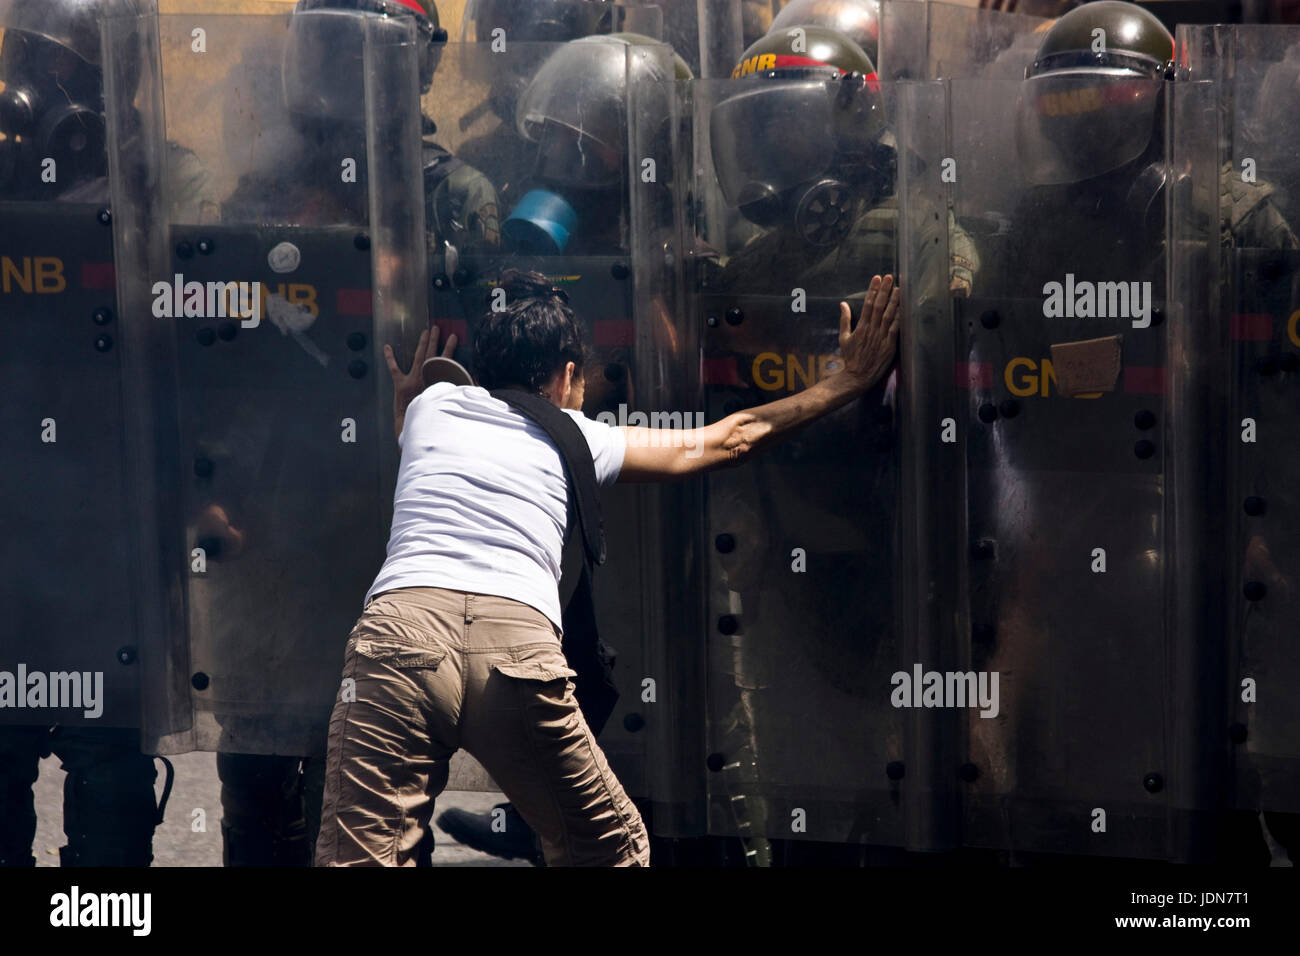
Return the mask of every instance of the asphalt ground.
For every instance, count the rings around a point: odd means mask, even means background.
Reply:
[[[153,846],[154,866],[217,867],[222,865],[220,786],[214,753],[190,753],[171,758],[175,768],[175,781],[162,824],[155,832]],[[62,828],[63,773],[56,756],[42,760],[35,793],[38,827],[34,847],[37,866],[59,866],[58,848],[66,843]],[[434,866],[529,866],[520,860],[507,861],[478,852],[457,842],[435,825],[436,848],[433,858]],[[434,815],[453,807],[484,813],[505,799],[501,792],[446,792],[439,797]],[[156,793],[161,796],[164,773],[160,762]]]
[[[153,848],[155,866],[218,867],[222,865],[220,789],[214,753],[191,753],[170,758],[175,766],[175,780],[163,823],[155,832]],[[58,848],[66,842],[62,829],[62,791],[65,775],[56,756],[42,760],[35,792],[38,826],[34,849],[38,866],[59,866]],[[436,849],[433,858],[434,866],[529,866],[521,860],[507,861],[481,853],[456,841],[435,824]],[[453,807],[483,814],[506,799],[501,792],[446,791],[439,798],[434,815]],[[1265,830],[1275,866],[1288,867],[1293,864]],[[156,791],[160,797],[164,780],[160,763]]]

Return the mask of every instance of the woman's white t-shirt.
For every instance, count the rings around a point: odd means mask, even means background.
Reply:
[[[438,587],[512,598],[540,610],[559,627],[561,614],[558,591],[567,509],[567,480],[559,451],[541,427],[480,387],[435,383],[409,405],[399,443],[402,449],[387,558],[365,598],[402,587]],[[598,483],[603,488],[617,480],[626,451],[622,430],[566,409],[579,426],[591,449]]]

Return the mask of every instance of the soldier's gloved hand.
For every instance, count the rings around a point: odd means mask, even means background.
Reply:
[[[861,380],[861,388],[865,391],[878,382],[893,364],[898,334],[899,291],[894,285],[893,277],[875,275],[871,281],[856,325],[851,325],[851,311],[847,302],[840,302],[840,322],[839,343],[845,366],[844,372]]]

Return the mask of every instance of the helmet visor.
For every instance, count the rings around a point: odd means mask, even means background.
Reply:
[[[1155,132],[1163,80],[1140,76],[1128,70],[1103,69],[1070,71],[1033,76],[1023,82],[1017,104],[1017,143],[1026,179],[1037,186],[1075,183],[1100,176],[1139,158],[1148,147]]]
[[[548,120],[542,124],[539,140],[536,173],[543,182],[562,187],[597,188],[617,186],[622,182],[623,152],[617,147],[564,124]]]
[[[578,40],[557,48],[537,71],[516,106],[516,124],[522,137],[538,144],[537,174],[547,183],[556,186],[601,187],[619,183],[628,137],[625,100],[630,49],[625,43]]]
[[[516,117],[519,133],[527,139],[538,143],[549,122],[566,126],[613,147],[621,147],[625,140],[625,113],[624,98],[627,87],[628,61],[628,46],[623,43],[580,41],[557,47],[536,72],[518,103]]]
[[[728,83],[734,90],[712,108],[710,119],[710,141],[715,172],[725,199],[737,206],[759,195],[781,191],[822,176],[834,165],[869,147],[880,131],[880,115],[873,95],[865,84],[847,108],[836,99],[847,79],[829,81],[823,77],[790,78],[748,77]]]
[[[149,13],[149,6],[136,0],[102,0],[92,5],[82,0],[0,0],[0,28],[38,35],[71,50],[88,63],[95,65],[101,65],[101,21],[108,18],[137,16]]]

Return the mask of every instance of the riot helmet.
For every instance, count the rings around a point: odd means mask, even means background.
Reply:
[[[531,186],[503,227],[503,235],[519,250],[554,253],[563,251],[575,229],[597,230],[596,217],[607,217],[621,209],[628,164],[628,97],[630,84],[647,97],[654,88],[664,92],[654,112],[664,120],[649,145],[649,155],[666,174],[671,165],[667,156],[672,82],[691,78],[690,70],[681,58],[673,53],[671,67],[652,48],[663,47],[658,41],[636,34],[622,33],[581,38],[567,43],[544,62],[521,96],[516,111],[517,133],[537,146]]]
[[[0,49],[0,147],[0,194],[10,198],[54,198],[81,184],[107,175],[107,139],[104,105],[103,60],[100,33],[101,22],[108,18],[140,16],[154,11],[150,0],[0,0],[0,23],[5,27]],[[54,182],[44,182],[42,175],[46,160],[53,160]],[[134,83],[128,76],[125,85],[134,88]]]
[[[285,102],[291,114],[300,121],[363,124],[365,114],[364,43],[368,17],[404,18],[414,22],[418,49],[421,94],[428,92],[448,33],[440,25],[435,0],[299,0],[294,9],[284,57],[283,82]]]
[[[662,28],[662,17],[658,8],[628,7],[611,0],[469,0],[462,23],[461,41],[487,44],[502,40],[512,45],[510,57],[488,56],[475,58],[472,67],[479,74],[476,78],[490,85],[487,105],[503,122],[514,125],[517,101],[550,50],[546,45],[565,43],[582,37],[628,31],[658,36]]]
[[[752,222],[761,226],[793,228],[810,245],[829,246],[846,236],[860,210],[892,189],[895,153],[882,139],[885,127],[880,90],[871,60],[858,44],[842,34],[816,25],[803,25],[799,37],[773,31],[746,50],[732,74],[732,85],[710,112],[710,137],[715,172],[724,197]]]
[[[1056,21],[1044,37],[1032,64],[1027,69],[1017,108],[1017,142],[1026,178],[1036,185],[1059,185],[1086,181],[1120,169],[1142,157],[1160,134],[1163,83],[1173,77],[1173,37],[1154,15],[1137,5],[1119,0],[1100,0],[1075,8]]]
[[[772,22],[768,34],[781,34],[794,27],[812,25],[825,27],[846,36],[863,49],[873,64],[879,62],[878,52],[880,23],[880,0],[794,0],[779,12]]]

